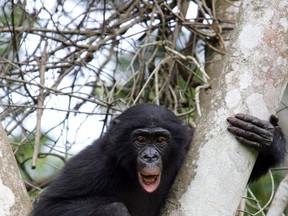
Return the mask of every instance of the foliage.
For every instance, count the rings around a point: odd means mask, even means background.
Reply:
[[[242,200],[245,200],[245,208],[243,212],[244,216],[256,215],[254,216],[261,215],[265,215],[270,206],[275,194],[276,189],[278,188],[281,181],[285,175],[285,172],[276,169],[272,172],[271,173],[266,175],[260,179],[256,182],[251,183],[249,186],[248,195]],[[287,213],[288,209],[286,209]]]

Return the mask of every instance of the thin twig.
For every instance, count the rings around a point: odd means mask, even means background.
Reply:
[[[32,169],[36,168],[36,165],[39,152],[40,144],[40,140],[42,136],[41,129],[41,121],[43,113],[43,109],[38,109],[37,112],[37,119],[35,137],[34,150],[32,160]],[[46,41],[44,41],[44,46],[41,57],[40,62],[40,64],[39,68],[40,68],[39,72],[40,82],[40,86],[44,86],[45,84],[45,79],[46,63],[48,58],[47,53],[48,42]],[[37,104],[38,107],[44,107],[44,99],[45,101],[44,89],[40,87],[39,90],[39,94]]]

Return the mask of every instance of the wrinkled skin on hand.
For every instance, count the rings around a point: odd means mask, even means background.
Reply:
[[[230,132],[235,135],[235,138],[243,144],[251,147],[259,151],[259,155],[257,159],[253,170],[251,175],[250,180],[255,180],[267,172],[269,168],[273,167],[283,161],[285,156],[286,150],[286,141],[284,137],[280,127],[278,125],[278,118],[276,115],[272,115],[269,121],[262,120],[256,117],[251,116],[246,114],[239,113],[232,117],[228,117],[227,120],[230,124],[227,129]]]

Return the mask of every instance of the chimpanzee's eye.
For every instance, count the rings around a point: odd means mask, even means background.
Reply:
[[[168,141],[166,137],[160,136],[156,138],[156,146],[160,148],[163,148],[167,145]]]
[[[136,146],[143,146],[147,144],[147,139],[143,136],[140,135],[136,137],[134,142]]]

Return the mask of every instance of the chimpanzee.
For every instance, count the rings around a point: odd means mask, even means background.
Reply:
[[[170,111],[160,106],[149,104],[142,104],[130,108],[114,119],[105,135],[97,140],[70,160],[56,178],[41,195],[31,215],[38,216],[159,216],[160,209],[163,204],[170,187],[185,157],[192,138],[193,131],[186,126]],[[286,143],[277,123],[277,118],[273,116],[270,123],[245,114],[238,114],[227,119],[230,124],[228,128],[242,143],[253,147],[261,151],[250,179],[257,178],[266,172],[268,168],[277,164],[284,158]]]

